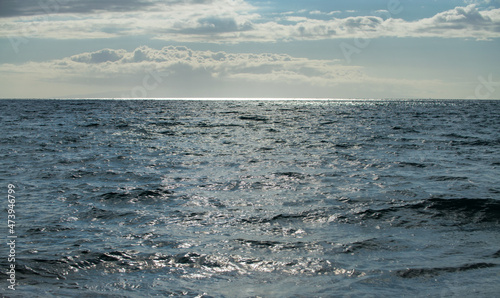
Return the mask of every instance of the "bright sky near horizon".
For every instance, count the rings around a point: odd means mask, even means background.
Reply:
[[[500,0],[255,0],[0,0],[0,98],[97,98],[249,97],[392,98],[455,98],[500,99]]]

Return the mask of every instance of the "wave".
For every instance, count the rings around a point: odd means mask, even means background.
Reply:
[[[289,178],[301,180],[305,178],[306,176],[306,175],[301,173],[295,172],[278,172],[273,174],[279,177],[288,178]]]
[[[429,224],[434,225],[438,223],[444,224],[459,225],[486,223],[494,223],[498,224],[500,221],[500,201],[492,199],[480,199],[458,198],[445,199],[441,198],[431,198],[415,203],[411,202],[404,205],[380,209],[369,209],[363,210],[357,213],[358,218],[364,220],[390,220],[394,225],[405,226],[419,226]],[[441,220],[441,222],[436,221]]]
[[[185,124],[185,123],[177,121],[157,121],[159,122],[154,122],[150,124],[152,124],[161,127],[165,127],[180,126],[184,126]]]
[[[453,146],[466,146],[481,147],[485,146],[486,147],[494,147],[500,145],[500,139],[475,139],[477,140],[465,141],[452,141],[451,144]]]
[[[444,176],[431,176],[426,179],[437,181],[466,181],[470,178],[466,177],[460,176],[448,176],[442,175]]]
[[[269,119],[267,117],[256,115],[251,115],[247,116],[242,116],[238,117],[239,119],[244,120],[260,122],[267,122]]]
[[[108,220],[120,218],[125,217],[135,217],[136,213],[132,211],[128,212],[119,213],[119,212],[103,209],[93,206],[88,210],[83,212],[81,212],[78,216],[78,218],[83,219],[98,220],[96,219],[104,220]]]
[[[281,213],[277,214],[271,217],[255,217],[244,218],[239,221],[243,223],[256,224],[268,223],[283,222],[303,221],[301,222],[326,222],[332,217],[338,218],[343,217],[336,214],[329,214],[327,210],[309,210],[294,214],[295,213],[287,213],[289,214]]]
[[[110,192],[100,195],[99,201],[106,203],[118,204],[121,203],[154,203],[159,200],[163,200],[171,197],[174,193],[173,191],[159,188],[151,190],[146,190],[141,188],[137,188],[127,192]]]
[[[429,166],[429,165],[424,163],[410,162],[397,162],[398,166],[403,167],[408,167],[425,168]]]
[[[55,226],[37,227],[33,227],[27,230],[26,233],[29,234],[33,234],[52,233],[56,232],[69,231],[74,230],[74,228],[65,227],[61,225],[53,225]]]
[[[39,283],[46,283],[46,279],[55,281],[60,280],[73,279],[72,275],[76,275],[96,270],[107,274],[120,273],[142,272],[147,271],[152,273],[160,271],[167,272],[172,275],[187,277],[193,276],[197,278],[204,277],[208,278],[214,274],[234,274],[247,275],[265,272],[274,272],[287,275],[333,275],[360,276],[365,273],[348,267],[344,264],[339,264],[329,260],[320,258],[301,257],[277,260],[267,259],[237,255],[206,254],[195,252],[187,252],[175,254],[166,254],[158,253],[150,254],[115,250],[106,252],[96,252],[82,251],[78,254],[55,259],[24,259],[18,262],[17,277],[21,282],[37,283],[37,278],[44,278]],[[260,243],[249,242],[253,245],[269,245],[264,242]],[[248,243],[248,240],[241,239],[237,241]],[[4,271],[0,275],[5,275]]]
[[[303,222],[331,222],[357,224],[375,221],[389,223],[394,226],[415,227],[431,225],[436,226],[441,224],[446,226],[453,225],[458,226],[472,224],[498,224],[500,221],[500,201],[492,199],[479,199],[453,198],[447,199],[434,197],[428,199],[415,201],[391,203],[388,207],[378,209],[374,208],[363,209],[358,202],[349,200],[339,201],[339,205],[307,210],[296,213],[280,213],[265,217],[255,216],[240,219],[239,222],[245,224],[265,224]]]
[[[465,264],[460,266],[454,267],[447,267],[425,268],[410,268],[402,270],[398,270],[395,272],[397,276],[404,278],[434,277],[440,274],[445,273],[449,273],[466,271],[496,267],[499,265],[491,263],[474,263],[472,264]]]

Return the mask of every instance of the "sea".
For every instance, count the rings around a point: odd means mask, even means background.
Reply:
[[[421,297],[500,297],[500,101],[472,100],[176,100],[77,100],[0,100],[0,186],[1,198],[0,291],[3,297]]]

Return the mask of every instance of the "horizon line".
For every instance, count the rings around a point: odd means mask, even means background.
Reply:
[[[175,97],[141,98],[131,98],[109,97],[74,97],[76,98],[68,97],[63,97],[31,98],[10,98],[6,97],[4,98],[0,98],[0,100],[118,100],[116,101],[123,100],[123,101],[130,100],[168,100],[191,101],[244,101],[242,100],[251,101],[296,101],[305,100],[328,101],[354,101],[358,100],[363,101],[394,101],[403,100],[408,101],[412,100],[417,101],[448,100],[465,100],[472,101],[476,100],[483,101],[487,101],[500,100],[500,98],[497,99],[493,98],[321,98],[317,98],[313,97],[309,98],[301,97],[294,98],[290,97]]]

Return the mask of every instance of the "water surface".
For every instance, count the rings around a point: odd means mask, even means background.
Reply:
[[[6,257],[0,258],[3,295],[71,296],[83,293],[94,296],[123,297],[149,296],[226,297],[294,297],[423,296],[444,297],[465,296],[492,297],[500,293],[500,175],[500,101],[198,101],[2,100],[0,104],[1,139],[0,144],[0,179],[6,193],[9,182],[17,186],[17,287],[15,292],[8,290],[5,271],[9,264]],[[4,245],[1,250],[5,256],[9,247]],[[7,235],[5,223],[0,232]]]

